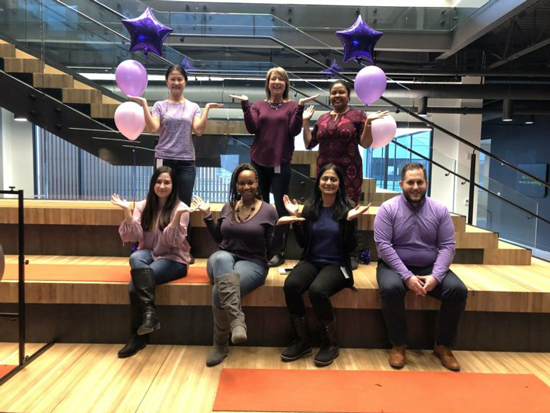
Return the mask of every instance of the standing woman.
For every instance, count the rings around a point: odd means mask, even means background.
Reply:
[[[266,255],[268,251],[279,250],[283,243],[283,228],[277,225],[277,212],[271,205],[263,201],[258,191],[258,174],[251,164],[241,164],[234,171],[231,178],[229,201],[223,206],[218,220],[214,223],[210,209],[210,204],[195,196],[194,206],[200,210],[210,234],[219,245],[218,250],[209,257],[207,265],[207,273],[214,285],[212,292],[212,304],[214,320],[214,344],[206,360],[206,365],[210,367],[221,363],[228,353],[229,337],[234,345],[247,341],[247,328],[245,322],[245,316],[241,308],[241,297],[264,284],[268,271]],[[293,221],[289,216],[280,219],[280,224]]]
[[[157,168],[151,178],[147,198],[137,204],[132,214],[129,202],[121,198],[116,194],[112,195],[111,202],[123,209],[125,217],[119,228],[119,233],[123,242],[139,242],[138,250],[130,256],[131,280],[129,287],[131,314],[131,325],[132,335],[129,341],[118,353],[119,358],[130,357],[146,346],[146,335],[161,328],[156,314],[155,299],[155,286],[186,276],[189,263],[189,245],[186,239],[190,208],[177,199],[177,183],[172,169],[165,166]]]
[[[301,132],[304,105],[318,97],[319,95],[301,99],[298,103],[289,99],[290,82],[286,71],[280,67],[274,67],[267,72],[265,88],[266,100],[255,102],[251,107],[247,96],[229,95],[234,99],[241,102],[247,131],[255,136],[250,152],[252,164],[258,173],[259,183],[259,191],[263,199],[268,203],[270,191],[274,196],[276,209],[279,217],[286,215],[286,210],[282,201],[283,195],[288,194],[291,176],[291,168],[290,164],[294,150],[294,138]],[[285,255],[284,248],[270,260],[269,266],[277,266],[284,263]]]
[[[308,336],[308,329],[305,316],[305,308],[302,294],[309,289],[309,297],[316,315],[322,326],[322,345],[314,360],[317,366],[328,366],[339,354],[339,346],[337,342],[337,331],[335,315],[329,298],[346,287],[352,288],[354,283],[350,257],[356,246],[356,218],[367,211],[370,205],[362,207],[353,207],[353,202],[348,198],[342,172],[335,164],[326,164],[319,171],[316,180],[314,192],[306,202],[301,213],[306,222],[293,224],[297,243],[304,248],[300,262],[294,267],[285,281],[284,288],[285,298],[296,339],[282,354],[282,361],[294,361],[311,352],[312,348]],[[291,216],[298,217],[298,206],[295,200],[291,203],[286,194],[284,200],[286,208]]]
[[[320,145],[317,161],[318,170],[328,163],[333,163],[342,169],[348,196],[355,204],[359,204],[363,178],[362,169],[362,159],[359,152],[358,144],[367,149],[372,143],[371,122],[387,115],[388,111],[372,113],[367,117],[362,110],[354,109],[348,106],[351,96],[350,86],[346,81],[338,80],[332,84],[329,91],[330,95],[330,100],[333,110],[320,116],[314,126],[313,131],[310,131],[309,122],[315,111],[314,107],[310,106],[303,115],[303,133],[304,145],[308,150]]]
[[[172,65],[165,73],[166,84],[169,92],[168,100],[158,101],[153,105],[152,115],[149,111],[147,100],[143,98],[129,96],[130,99],[142,105],[147,129],[151,133],[159,132],[159,141],[155,149],[155,156],[157,160],[157,165],[165,165],[173,169],[177,179],[179,199],[187,205],[191,205],[193,188],[195,180],[195,150],[192,138],[192,133],[200,137],[205,130],[210,109],[223,106],[217,103],[210,103],[206,104],[203,115],[197,104],[185,99],[184,92],[188,79],[185,69],[180,65]]]

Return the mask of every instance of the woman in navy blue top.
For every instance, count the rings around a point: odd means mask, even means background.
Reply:
[[[296,339],[282,354],[282,361],[292,361],[312,352],[308,336],[308,330],[305,317],[305,309],[302,294],[309,289],[309,297],[314,310],[322,326],[322,345],[314,360],[317,366],[330,365],[340,352],[336,339],[336,322],[330,297],[346,287],[353,287],[353,278],[350,257],[356,246],[356,218],[368,210],[369,206],[353,207],[354,203],[348,198],[342,172],[336,165],[329,163],[320,169],[316,179],[314,192],[306,202],[301,215],[306,221],[293,223],[296,239],[299,245],[304,248],[300,262],[295,266],[285,281],[284,289],[285,297]],[[285,207],[291,216],[298,217],[298,206],[295,200],[291,202],[286,194],[284,198]]]

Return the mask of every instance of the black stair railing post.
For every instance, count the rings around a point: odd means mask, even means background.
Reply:
[[[470,178],[469,186],[468,207],[468,224],[473,225],[474,206],[475,186],[476,164],[476,154],[474,150],[471,155]]]

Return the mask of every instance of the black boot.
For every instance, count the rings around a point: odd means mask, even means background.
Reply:
[[[290,316],[291,322],[296,338],[290,346],[282,352],[281,359],[286,362],[293,361],[311,353],[312,348],[308,338],[308,329],[307,322],[304,316]]]
[[[142,323],[137,332],[138,335],[143,335],[148,334],[156,330],[160,329],[160,324],[156,315],[155,298],[155,276],[153,270],[149,268],[139,268],[137,269],[132,269],[131,272],[132,280],[134,287],[142,312]]]
[[[285,251],[282,251],[277,254],[274,255],[268,262],[268,266],[271,267],[277,267],[285,263],[285,259],[286,255]]]
[[[337,333],[336,320],[334,319],[331,321],[326,321],[320,320],[322,327],[322,345],[314,360],[316,366],[321,367],[330,365],[339,354],[339,346],[336,339]]]
[[[142,349],[146,347],[147,343],[146,337],[135,334],[132,335],[129,341],[118,353],[118,358],[126,358],[132,356]]]

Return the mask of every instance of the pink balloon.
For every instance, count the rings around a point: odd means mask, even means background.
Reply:
[[[119,131],[128,139],[134,141],[140,136],[144,129],[145,125],[145,120],[142,106],[134,102],[124,102],[116,110],[114,115],[115,123]]]
[[[382,69],[372,65],[364,68],[358,73],[355,79],[355,91],[360,100],[366,105],[369,105],[376,101],[384,92],[386,88],[386,76]]]
[[[138,96],[142,95],[146,88],[148,83],[147,72],[142,64],[134,60],[126,60],[119,64],[116,70],[115,75],[116,83],[124,94],[132,96]]]
[[[377,149],[382,147],[390,143],[395,136],[396,133],[397,125],[395,120],[392,116],[388,115],[383,118],[379,119],[373,121],[371,125],[371,130],[373,138],[373,142],[371,146],[372,149]]]

